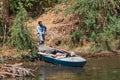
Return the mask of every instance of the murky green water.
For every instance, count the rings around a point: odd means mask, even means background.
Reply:
[[[107,57],[105,58],[96,58],[92,59],[94,58],[91,59],[91,58],[87,60],[87,63],[84,68],[74,67],[66,67],[54,65],[49,64],[49,63],[39,66],[39,74],[35,77],[37,78],[25,78],[11,79],[14,80],[120,80],[120,57]]]

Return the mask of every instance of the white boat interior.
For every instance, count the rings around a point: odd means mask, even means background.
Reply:
[[[47,53],[39,52],[37,53],[48,57],[49,57],[60,60],[70,62],[81,62],[79,61],[83,62],[81,61],[87,61],[85,59],[81,57],[76,55],[72,56],[66,56],[66,54],[59,54],[61,53],[57,54],[53,54]]]
[[[38,51],[39,50],[38,54],[39,54],[49,57],[56,59],[58,59],[64,61],[74,62],[83,61],[87,61],[85,59],[75,54],[75,52],[70,52],[62,50],[61,50],[47,46],[44,46],[43,45],[39,46],[39,47]]]

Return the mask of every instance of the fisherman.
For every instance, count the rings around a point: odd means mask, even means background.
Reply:
[[[43,44],[44,44],[45,40],[46,30],[46,26],[42,24],[42,21],[38,21],[37,31],[39,43],[40,45]]]

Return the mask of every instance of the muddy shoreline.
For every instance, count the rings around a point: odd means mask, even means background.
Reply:
[[[120,56],[120,50],[115,50],[113,51],[102,51],[97,53],[93,53],[79,52],[74,52],[78,55],[81,56],[86,59],[89,58],[93,58],[106,57],[111,57]],[[0,64],[1,62],[1,58],[3,59],[4,63],[11,63],[12,64],[21,62],[28,61],[32,62],[37,61],[34,57],[34,60],[32,60],[26,59],[29,57],[24,58],[24,59],[16,57],[13,57],[13,54],[12,56],[8,55],[10,56],[5,56],[1,54],[2,58],[1,56],[0,59]],[[40,60],[41,59],[37,60],[40,61]],[[25,55],[26,55],[26,54],[25,53]]]
[[[113,51],[103,51],[96,53],[80,53],[78,52],[79,55],[87,59],[88,58],[94,58],[105,57],[109,57],[120,56],[120,50],[115,50]]]
[[[77,55],[81,56],[87,60],[87,59],[92,58],[96,58],[109,57],[120,57],[120,50],[115,52],[108,51],[104,51],[97,53],[84,53],[76,52]],[[27,57],[23,59],[15,57],[9,56],[3,56],[3,63],[1,59],[0,58],[0,63],[13,64],[18,63],[22,63],[27,62],[34,63],[34,65],[37,65],[36,62],[40,62],[41,64],[39,65],[44,65],[45,63],[40,59],[34,59],[36,58],[29,59],[31,58],[28,59]]]

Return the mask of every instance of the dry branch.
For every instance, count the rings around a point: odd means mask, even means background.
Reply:
[[[26,69],[21,67],[22,63],[17,64],[19,63],[14,64],[13,65],[11,64],[0,64],[0,71],[1,69],[0,74],[0,78],[11,77],[17,77],[30,76],[34,76],[32,77],[36,76],[34,74],[30,72],[30,69]]]

